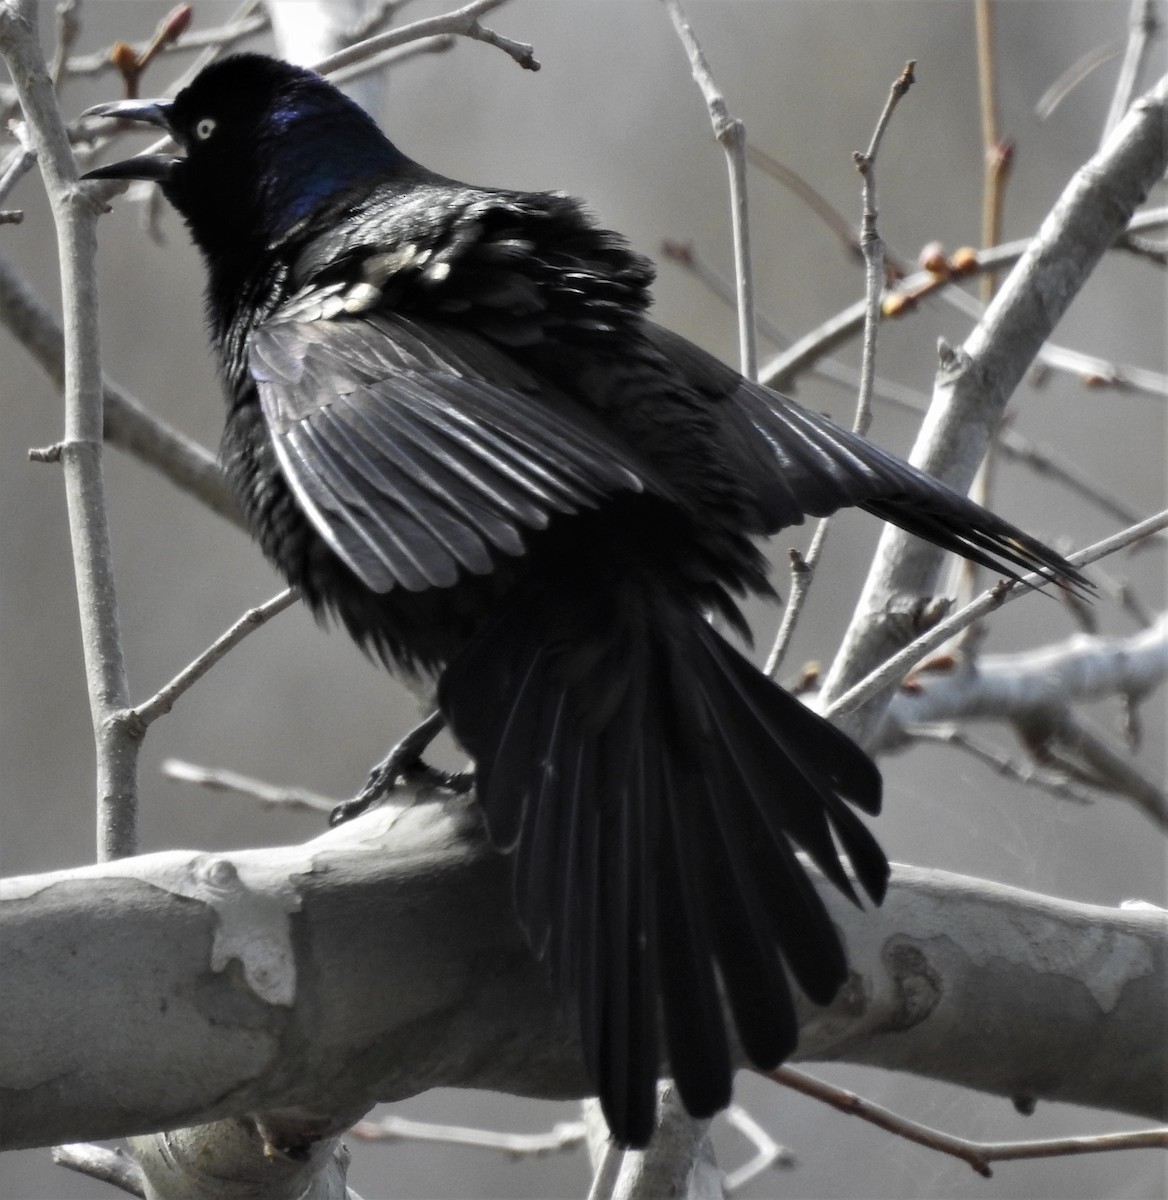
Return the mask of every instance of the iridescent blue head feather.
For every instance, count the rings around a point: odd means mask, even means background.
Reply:
[[[317,74],[265,56],[235,55],[207,68],[176,97],[168,112],[170,129],[187,153],[163,184],[167,197],[185,217],[197,241],[207,250],[246,233],[253,240],[258,232],[267,244],[280,239],[315,211],[358,186],[383,179],[409,163],[365,111]]]

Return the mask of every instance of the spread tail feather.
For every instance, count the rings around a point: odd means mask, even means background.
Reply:
[[[877,813],[881,783],[876,767],[849,739],[764,677],[701,618],[644,584],[636,596],[614,594],[584,606],[577,587],[542,581],[538,596],[521,592],[443,673],[438,696],[453,732],[476,761],[476,786],[493,842],[513,856],[516,907],[535,954],[546,961],[561,996],[579,1007],[585,1061],[615,1138],[625,1145],[644,1146],[652,1131],[662,1042],[683,1101],[695,1116],[710,1116],[730,1101],[732,1068],[722,1000],[724,995],[746,1056],[763,1069],[777,1066],[794,1048],[798,1031],[784,964],[812,1001],[828,1003],[847,976],[843,947],[819,894],[793,852],[798,846],[849,899],[859,900],[840,856],[845,854],[863,891],[879,904],[889,875],[886,857],[849,805]]]

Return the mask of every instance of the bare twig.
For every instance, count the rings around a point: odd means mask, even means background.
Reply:
[[[1027,590],[1027,586],[1044,582],[1036,572],[1022,577],[1019,584],[1003,581],[884,661],[880,666],[825,707],[824,715],[830,718],[855,710],[872,696],[898,681],[920,660],[970,623],[995,610]],[[1168,509],[1069,556],[1068,561],[1077,566],[1087,565],[1168,527]]]
[[[193,14],[191,5],[180,4],[161,19],[152,37],[143,50],[139,52],[123,42],[116,43],[111,51],[111,58],[123,77],[126,97],[137,98],[142,76],[157,56],[168,46],[176,43],[189,25]]]
[[[705,99],[715,137],[726,153],[730,184],[731,208],[737,286],[740,371],[752,380],[757,377],[757,352],[746,169],[746,140],[745,127],[741,120],[730,115],[724,96],[718,88],[700,45],[679,0],[662,0],[689,59],[693,76]]]
[[[867,150],[854,155],[854,160],[863,180],[863,205],[861,229],[861,243],[866,269],[866,303],[860,388],[853,430],[863,435],[870,425],[872,391],[875,372],[876,347],[880,320],[880,302],[884,276],[884,246],[877,229],[877,208],[875,184],[875,166],[880,143],[897,105],[913,84],[915,62],[910,60],[892,86]]]
[[[791,566],[789,592],[780,623],[764,666],[764,673],[771,678],[776,678],[781,669],[798,620],[810,589],[814,567],[820,558],[830,525],[830,519],[824,518],[818,522],[806,556],[793,549],[788,552]]]
[[[405,7],[409,0],[378,0],[380,2],[366,5],[359,22],[347,31],[347,42],[352,45],[373,35],[386,23],[396,16],[399,10]]]
[[[301,788],[277,786],[227,769],[204,767],[176,759],[166,759],[159,768],[164,776],[179,782],[189,783],[212,791],[231,792],[259,801],[263,807],[330,813],[337,807],[339,801]]]
[[[1163,242],[1159,242],[1154,239],[1141,237],[1133,234],[1128,234],[1117,245],[1117,249],[1122,249],[1159,267],[1168,267],[1168,246]]]
[[[210,48],[219,51],[226,50],[238,42],[265,32],[270,28],[270,20],[263,10],[245,16],[233,18],[225,24],[210,29],[185,32],[180,41],[164,44],[156,53],[166,54],[183,53]],[[118,70],[108,48],[96,53],[72,57],[67,60],[66,72],[69,76],[80,77],[95,76]],[[130,47],[133,53],[141,57],[150,43],[145,41]],[[261,7],[258,2],[248,6],[254,9]]]
[[[915,62],[909,60],[892,86],[866,151],[854,153],[853,158],[863,180],[863,203],[860,241],[865,265],[866,295],[861,376],[852,428],[856,433],[864,434],[870,425],[875,376],[876,350],[880,320],[880,302],[884,281],[884,246],[878,232],[875,181],[875,166],[881,141],[896,106],[912,85]],[[830,527],[830,518],[824,518],[818,524],[807,553],[792,576],[791,593],[764,669],[772,678],[780,668],[810,588]]]
[[[23,121],[13,123],[11,130],[19,143],[18,147],[11,152],[0,171],[0,202],[1,204],[16,184],[32,167],[36,161],[36,153],[27,137],[27,126]]]
[[[759,377],[765,385],[781,390],[792,388],[794,380],[822,358],[850,340],[864,328],[865,302],[861,299],[806,334],[762,366]],[[942,277],[925,270],[904,279],[895,291],[885,292],[883,316],[888,317],[894,299],[896,316],[910,310],[926,296],[938,292],[969,303],[961,305],[977,318],[982,312],[976,301],[966,296],[953,284],[983,271],[1014,265],[1035,241],[1028,237],[977,253],[958,275],[950,273]],[[1160,373],[1115,367],[1096,358],[1068,351],[1046,342],[1039,356],[1040,363],[1082,376],[1096,376],[1093,382],[1125,389],[1144,391],[1162,397],[1168,394],[1168,378]],[[1135,215],[1124,233],[1162,227],[1168,219],[1168,210],[1160,208]],[[1122,248],[1123,235],[1114,243]]]
[[[237,526],[243,527],[238,505],[213,454],[147,410],[139,401],[108,379],[104,384],[104,434],[106,441],[159,471],[170,482]],[[0,255],[0,322],[24,346],[58,388],[64,386],[64,336],[60,326],[43,301],[32,291],[7,259]],[[50,448],[51,461],[60,461],[60,446]]]
[[[967,488],[1007,402],[1053,328],[1106,251],[1126,227],[1136,206],[1168,166],[1168,142],[1163,137],[1163,123],[1168,104],[1168,75],[1134,105],[1106,146],[1076,172],[1039,232],[960,351],[944,354],[930,410],[909,460],[962,492]],[[879,540],[875,560],[841,649],[823,683],[823,700],[828,706],[885,657],[905,635],[890,619],[899,597],[935,595],[945,554],[887,527]],[[846,730],[862,742],[879,722],[880,704],[870,704],[846,721]]]
[[[1129,33],[1125,46],[1123,58],[1102,133],[1101,144],[1106,142],[1129,108],[1135,95],[1141,73],[1147,61],[1151,46],[1160,29],[1160,23],[1156,8],[1156,0],[1132,0],[1129,21]]]
[[[1066,459],[1053,447],[1036,443],[1006,426],[1001,432],[1000,447],[1003,456],[1029,467],[1036,473],[1057,481],[1071,492],[1080,496],[1117,520],[1129,524],[1136,524],[1142,518],[1135,508],[1125,502],[1103,485],[1087,476],[1083,469]]]
[[[796,1156],[786,1147],[776,1142],[745,1108],[733,1103],[725,1112],[728,1123],[752,1143],[756,1153],[746,1164],[725,1175],[723,1186],[726,1193],[730,1194],[742,1187],[770,1168],[789,1169],[797,1165]]]
[[[1168,1148],[1168,1128],[1050,1140],[994,1143],[976,1143],[931,1128],[913,1121],[844,1089],[838,1088],[788,1067],[783,1067],[771,1072],[759,1072],[774,1081],[912,1142],[960,1159],[985,1178],[992,1177],[991,1162],[1061,1156],[1143,1148]]]
[[[363,1120],[352,1127],[349,1134],[363,1141],[387,1143],[406,1142],[426,1142],[447,1145],[457,1145],[499,1151],[511,1159],[537,1158],[574,1151],[584,1143],[587,1134],[583,1121],[559,1122],[545,1133],[529,1134],[502,1133],[498,1131],[417,1121],[389,1114],[377,1120]]]
[[[131,1195],[144,1198],[146,1194],[144,1174],[136,1161],[122,1150],[89,1143],[72,1143],[55,1146],[52,1150],[52,1159],[54,1163],[76,1172],[112,1185]]]
[[[1035,356],[1035,361],[1040,367],[1073,376],[1082,384],[1093,389],[1109,389],[1122,392],[1137,392],[1163,399],[1168,397],[1168,374],[1114,362],[1048,341]],[[979,321],[984,317],[985,309],[978,300],[958,288],[945,288],[938,293],[943,302]],[[1128,250],[1131,235],[1125,231],[1113,244],[1112,250]]]
[[[994,0],[974,0],[980,121],[983,155],[983,172],[980,246],[985,247],[996,246],[1001,240],[1005,194],[1014,154],[1014,142],[1002,138],[999,127],[994,32]],[[982,505],[989,505],[996,448],[1001,430],[1000,423],[988,444],[985,456],[970,487],[970,497]],[[976,593],[979,573],[977,564],[964,559],[959,566],[959,599],[966,600]],[[991,302],[997,286],[997,274],[987,270],[979,276],[980,297],[983,305]],[[979,636],[979,627],[975,624],[968,627],[964,636],[965,645]]]
[[[665,238],[660,247],[662,256],[691,273],[730,308],[734,310],[736,303],[735,286],[709,264],[692,244]],[[809,367],[808,373],[853,392],[858,392],[861,377],[859,370],[837,360],[824,359]],[[928,403],[922,394],[890,380],[877,377],[874,381],[874,396],[896,403],[906,403],[917,411],[924,411]],[[791,344],[792,338],[783,332],[764,312],[756,310],[755,317],[758,331],[776,346],[782,348]]]
[[[1092,786],[1129,799],[1162,830],[1168,830],[1168,800],[1161,781],[1149,778],[1131,762],[1129,756],[1118,752],[1068,709],[1040,712],[1020,730],[1028,744],[1040,747],[1073,776]],[[1073,757],[1069,762],[1059,751],[1066,751]]]
[[[102,462],[102,397],[96,277],[96,211],[87,192],[77,186],[76,166],[37,37],[36,4],[31,0],[5,0],[0,5],[0,45],[31,130],[57,230],[64,323],[65,423],[62,452],[84,657],[97,759],[98,854],[104,859],[132,854],[136,847],[137,745],[112,716],[128,706],[128,688],[121,642],[106,511]]]
[[[1136,623],[1141,628],[1148,628],[1155,619],[1152,613],[1145,605],[1128,579],[1114,576],[1104,569],[1097,567],[1096,574],[1100,587],[1115,599],[1120,606]]]
[[[746,150],[748,161],[786,187],[808,207],[838,239],[847,257],[857,263],[863,263],[863,256],[857,231],[837,209],[816,189],[791,168],[755,146],[748,143]]]
[[[57,30],[57,38],[53,61],[50,68],[50,75],[54,89],[59,90],[62,82],[64,69],[68,53],[76,39],[80,29],[80,23],[77,14],[80,0],[63,0],[56,6]]]
[[[270,600],[247,611],[203,652],[150,699],[121,714],[119,719],[138,728],[140,736],[151,723],[170,711],[177,699],[187,691],[232,649],[252,633],[299,599],[299,592],[294,588],[286,588]]]
[[[427,37],[446,34],[460,36],[494,45],[508,55],[522,67],[533,71],[541,69],[532,46],[505,38],[479,23],[478,17],[500,6],[506,0],[474,0],[455,11],[411,23],[374,36],[338,52],[317,63],[314,69],[323,74],[328,74],[391,48]]]
[[[993,13],[995,0],[975,0],[975,13],[980,121],[984,162],[981,246],[995,246],[1000,242],[1005,191],[1013,159],[1014,148],[1012,142],[1001,137],[999,128],[995,65]],[[996,274],[987,271],[980,278],[981,298],[984,304],[991,300],[996,289]]]
[[[930,742],[959,749],[989,767],[1000,776],[1026,786],[1031,786],[1057,797],[1084,806],[1094,803],[1091,796],[1072,785],[1064,774],[1040,768],[1030,763],[1016,762],[989,745],[974,738],[967,732],[951,725],[912,725],[904,729],[904,734],[909,742]]]
[[[605,1146],[599,1165],[595,1169],[586,1200],[611,1200],[625,1152],[610,1140]]]
[[[392,48],[361,62],[334,71],[329,78],[336,86],[341,87],[367,75],[424,55],[449,52],[456,45],[457,39],[452,35],[440,35],[421,39],[399,47]]]

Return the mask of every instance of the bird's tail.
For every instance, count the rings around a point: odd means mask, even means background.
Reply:
[[[888,860],[849,804],[873,814],[880,808],[881,780],[875,765],[853,742],[762,675],[703,619],[651,580],[624,580],[607,590],[580,576],[549,583],[545,575],[536,589],[518,589],[498,616],[445,671],[438,698],[455,735],[476,761],[476,787],[493,843],[512,854],[517,914],[537,955],[546,961],[563,999],[578,1004],[586,1063],[614,1136],[624,1145],[643,1146],[652,1133],[658,1068],[664,1051],[685,1106],[696,1116],[710,1116],[730,1101],[732,1066],[723,1013],[724,994],[745,1054],[763,1069],[776,1066],[795,1048],[797,1024],[783,963],[811,1000],[826,1005],[847,976],[843,947],[823,903],[794,852],[799,847],[845,895],[859,902],[841,850],[867,895],[879,904],[888,878]]]

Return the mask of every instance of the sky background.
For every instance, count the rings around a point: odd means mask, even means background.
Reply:
[[[386,84],[378,118],[400,149],[439,172],[477,183],[582,195],[601,221],[659,260],[662,239],[690,242],[717,271],[733,270],[724,160],[664,8],[653,0],[518,0],[487,18],[500,33],[533,44],[543,70],[530,74],[494,48],[475,42],[401,66]],[[952,248],[978,241],[981,164],[971,3],[933,0],[688,0],[687,9],[719,84],[754,144],[801,174],[854,222],[861,208],[851,152],[865,146],[890,85],[908,58],[917,59],[917,84],[895,114],[877,166],[881,233],[909,261],[930,240]],[[252,637],[151,731],[142,758],[141,849],[260,846],[308,839],[323,821],[172,783],[158,773],[163,759],[177,757],[344,797],[419,715],[415,700],[349,644],[294,609]],[[60,471],[27,462],[26,450],[60,438],[61,402],[25,352],[0,331],[0,489],[0,759],[3,874],[47,871],[93,858],[92,752]],[[1143,816],[1119,800],[1082,808],[1007,782],[955,751],[921,750],[884,760],[887,808],[876,829],[890,857],[1095,903],[1165,899],[1163,842]],[[107,471],[116,573],[132,694],[151,694],[247,609],[282,587],[251,542],[135,461],[111,450]],[[1152,1197],[1164,1194],[1164,1158],[1153,1151],[997,1166],[993,1180],[741,1074],[738,1099],[801,1160],[796,1172],[755,1180],[743,1197]],[[101,226],[102,332],[107,373],[154,410],[208,446],[217,445],[223,410],[202,326],[201,266],[174,214],[162,215],[163,247],[143,235],[138,210],[121,197]],[[1001,129],[1018,142],[1003,224],[1007,240],[1033,232],[1076,168],[1096,149],[1117,64],[1096,71],[1044,122],[1034,114],[1039,96],[1079,57],[1125,35],[1126,1],[1021,0],[997,5]],[[1020,387],[1011,407],[1014,428],[1077,462],[1141,513],[1165,507],[1165,398],[1089,389],[1070,377]],[[752,172],[750,195],[759,308],[795,338],[861,297],[863,276],[817,219],[772,180]],[[350,1182],[363,1197],[583,1196],[589,1181],[585,1155],[516,1164],[487,1152],[426,1146],[356,1147]],[[1019,1139],[1135,1127],[1127,1118],[1047,1105],[1025,1120],[1006,1101],[878,1071],[841,1065],[816,1071],[885,1105],[971,1139]],[[1164,371],[1165,275],[1144,262],[1111,255],[1059,326],[1058,342],[1116,361]],[[788,676],[810,659],[828,663],[849,616],[878,530],[873,519],[852,513],[838,522],[789,657]],[[1114,519],[1017,466],[999,468],[992,506],[1063,549],[1082,546],[1117,529]],[[879,372],[928,396],[940,336],[958,345],[970,324],[950,307],[933,303],[881,332]],[[661,262],[655,317],[731,362],[738,354],[734,315],[678,266]],[[575,1107],[442,1090],[392,1107],[410,1117],[533,1131],[575,1116]],[[6,202],[26,209],[24,224],[0,228],[0,248],[56,308],[55,242],[35,173]],[[53,1168],[45,1150],[0,1157],[0,1195],[31,1199],[111,1196],[111,1189]],[[986,650],[1005,653],[1070,637],[1076,628],[1057,600],[1028,597],[993,619]],[[170,4],[86,0],[78,52],[145,37]],[[1150,610],[1164,608],[1163,551],[1112,559],[1106,570],[1133,583]],[[1146,705],[1142,770],[1164,777],[1164,696]],[[879,405],[871,437],[903,453],[915,434],[911,416]],[[798,398],[848,423],[853,399],[845,390],[806,380]],[[114,75],[65,87],[66,116],[120,93]],[[778,608],[751,607],[760,660],[778,623]],[[1103,631],[1131,633],[1133,621],[1104,596],[1095,607]],[[720,1165],[731,1170],[749,1154],[735,1133],[717,1128]],[[155,65],[143,94],[164,93],[187,56]],[[197,2],[195,27],[218,25],[230,6]],[[776,565],[808,535],[787,530],[771,545]],[[1102,705],[1091,719],[1113,731],[1117,706]],[[408,20],[443,10],[421,1],[405,9]]]

